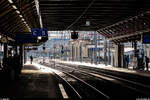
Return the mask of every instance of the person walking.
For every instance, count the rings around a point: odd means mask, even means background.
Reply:
[[[146,69],[148,72],[148,67],[149,59],[146,55],[145,57]]]
[[[32,65],[33,58],[31,54],[30,59]]]

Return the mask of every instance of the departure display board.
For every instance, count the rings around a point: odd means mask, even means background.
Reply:
[[[146,44],[150,44],[150,33],[144,33],[143,35],[142,42]]]
[[[71,31],[71,39],[78,39],[78,32],[73,31],[72,33]]]

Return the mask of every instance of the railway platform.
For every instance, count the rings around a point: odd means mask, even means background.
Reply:
[[[49,71],[47,72],[43,71],[38,65],[28,63],[24,65],[22,72],[19,79],[12,81],[6,81],[2,80],[2,77],[3,77],[4,80],[4,76],[2,76],[1,75],[0,88],[0,98],[10,98],[14,99],[23,98],[35,98],[54,99],[61,99],[62,97],[58,84],[58,83],[54,78],[53,73]]]
[[[101,64],[97,64],[97,65],[89,63],[79,62],[66,61],[56,60],[51,60],[54,61],[57,63],[61,63],[64,64],[77,66],[84,67],[97,68],[103,70],[112,72],[117,73],[125,73],[126,74],[138,76],[150,78],[150,71],[142,70],[136,70],[129,68],[122,68],[116,67],[109,65],[105,66],[107,65]]]

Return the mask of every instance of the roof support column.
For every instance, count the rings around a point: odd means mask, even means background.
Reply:
[[[117,46],[116,44],[115,51],[115,66],[118,67],[123,67],[123,63],[124,49],[124,45],[122,44],[118,44]]]
[[[27,61],[27,52],[28,51],[24,50],[24,65]],[[25,49],[25,46],[24,47]],[[37,56],[37,55],[36,54],[36,56]]]
[[[73,43],[72,46],[72,52],[71,57],[72,55],[71,59],[72,57],[72,61],[74,61],[74,53],[75,51]]]
[[[22,43],[20,46],[19,52],[20,50],[19,54],[20,52],[20,63],[21,65],[19,66],[23,67],[24,63],[24,45]]]
[[[133,64],[133,69],[136,69],[137,65],[137,61],[138,53],[137,46],[137,42],[135,41],[133,42],[134,50],[134,56],[133,60],[134,66]]]
[[[107,67],[107,41],[105,37],[104,42],[104,63]]]
[[[4,58],[7,58],[8,56],[8,44],[6,43],[4,43]]]
[[[138,53],[137,55],[137,42],[135,40],[133,46],[134,44],[134,57],[137,57]]]
[[[110,45],[110,41],[108,39],[108,65],[112,64],[111,63],[111,58]]]
[[[76,44],[75,48],[76,52],[74,53],[76,54],[75,57],[76,61],[78,61],[78,56],[79,58],[78,53],[78,46]]]
[[[80,62],[82,62],[82,44],[79,46],[80,50]]]
[[[95,30],[94,35],[94,41],[95,45],[94,54],[94,63],[97,64],[97,32]]]
[[[74,45],[74,61],[76,61],[76,45]]]

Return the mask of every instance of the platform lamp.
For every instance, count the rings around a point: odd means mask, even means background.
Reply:
[[[86,24],[84,25],[89,26],[90,26],[90,21],[88,20],[86,20]]]

